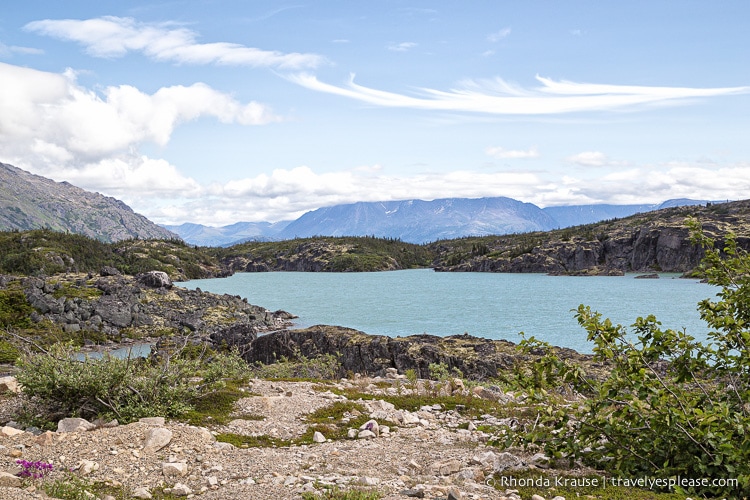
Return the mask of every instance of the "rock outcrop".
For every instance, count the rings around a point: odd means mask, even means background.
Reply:
[[[134,277],[105,272],[106,276],[97,277],[89,275],[57,276],[47,279],[32,277],[18,279],[28,302],[34,310],[30,319],[35,322],[49,321],[67,332],[91,333],[90,337],[120,342],[124,337],[133,336],[140,338],[190,334],[215,345],[245,345],[252,341],[258,333],[277,329],[286,326],[291,315],[282,311],[272,312],[249,303],[238,296],[221,295],[175,287],[164,272],[151,272]],[[6,285],[13,282],[6,279]]]
[[[619,220],[547,232],[505,236],[476,240],[438,242],[430,246],[438,255],[433,267],[438,271],[540,273],[578,275],[620,275],[627,272],[689,272],[699,264],[704,254],[702,248],[692,242],[687,220],[690,216],[700,221],[706,234],[716,239],[719,249],[727,233],[731,231],[738,235],[737,241],[740,247],[750,250],[750,200],[705,207],[683,207],[660,210]],[[459,245],[474,244],[469,253]]]
[[[467,378],[481,380],[495,378],[499,372],[512,370],[518,362],[527,358],[516,350],[516,345],[506,340],[493,340],[471,336],[467,334],[441,337],[426,334],[395,338],[377,335],[369,335],[359,331],[342,327],[317,325],[306,329],[277,331],[257,338],[245,352],[244,357],[250,363],[260,362],[266,364],[274,363],[282,358],[295,359],[300,357],[313,358],[325,355],[336,355],[340,364],[340,377],[350,373],[359,373],[385,377],[388,370],[394,368],[401,372],[411,369],[420,377],[430,377],[430,364],[443,364],[450,372],[457,370]],[[569,349],[558,348],[560,355],[565,358],[588,359],[588,357]]]

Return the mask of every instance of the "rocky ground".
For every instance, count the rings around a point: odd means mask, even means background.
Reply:
[[[327,384],[252,380],[245,389],[249,395],[236,403],[236,418],[224,425],[205,428],[153,418],[126,425],[94,427],[84,421],[69,419],[60,422],[57,432],[37,433],[16,429],[12,421],[21,396],[4,395],[0,409],[0,451],[0,499],[47,499],[36,479],[19,480],[17,460],[44,461],[55,465],[45,482],[64,476],[67,469],[93,482],[102,481],[125,488],[134,498],[160,498],[161,493],[212,500],[257,499],[299,499],[304,492],[320,492],[335,485],[341,489],[360,488],[380,491],[387,500],[416,498],[439,499],[521,499],[513,490],[499,491],[491,486],[493,472],[544,467],[542,455],[528,456],[516,450],[505,450],[486,444],[490,435],[476,428],[515,426],[514,418],[501,421],[494,415],[468,417],[435,405],[408,412],[380,399],[377,395],[394,394],[396,385],[386,383],[388,379],[359,377]],[[317,434],[312,444],[244,448],[217,441],[216,436],[222,433],[292,439],[307,431],[306,414],[344,400],[346,389],[373,394],[375,399],[359,401],[374,421],[368,428],[348,430],[350,438],[332,440]],[[516,396],[475,388],[475,396],[512,401]],[[470,392],[459,383],[453,390]],[[397,376],[390,371],[391,382]]]

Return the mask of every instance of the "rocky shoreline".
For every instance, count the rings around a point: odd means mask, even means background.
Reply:
[[[298,382],[255,379],[241,389],[248,396],[237,401],[232,421],[220,425],[196,427],[177,421],[166,421],[158,415],[127,425],[62,420],[56,433],[21,427],[13,421],[24,398],[10,382],[0,400],[0,498],[29,500],[47,498],[33,483],[18,481],[17,459],[55,464],[57,478],[67,469],[91,481],[129,490],[134,498],[163,498],[154,494],[214,499],[294,499],[330,488],[363,488],[381,492],[384,500],[422,498],[447,500],[522,499],[514,488],[494,488],[497,473],[547,470],[549,458],[521,449],[505,449],[494,444],[523,423],[513,415],[525,412],[527,395],[504,392],[491,381],[527,368],[542,352],[521,353],[513,342],[458,335],[447,337],[420,335],[392,338],[335,326],[320,325],[304,329],[290,329],[292,315],[282,311],[271,312],[237,297],[175,287],[165,273],[153,272],[128,277],[106,268],[98,275],[62,275],[45,278],[1,276],[0,291],[22,293],[31,308],[30,322],[37,327],[53,327],[64,333],[85,336],[87,350],[150,343],[156,351],[184,340],[221,349],[235,346],[250,365],[335,357],[335,378],[329,382]],[[332,423],[344,426],[359,413],[371,419],[340,438],[316,431],[311,444],[294,441],[309,430],[311,413],[336,404],[354,404],[356,409]],[[449,409],[438,402],[417,408],[398,407],[385,399],[410,395],[429,398],[450,397],[475,398],[498,406],[484,415],[468,414],[458,405]],[[596,365],[589,356],[558,347],[557,354],[583,365],[593,377],[606,373],[606,367]],[[242,447],[216,438],[225,434],[282,441],[280,445]],[[434,367],[444,371],[436,382]]]

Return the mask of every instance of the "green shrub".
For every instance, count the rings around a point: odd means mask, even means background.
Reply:
[[[610,365],[610,375],[605,380],[586,377],[581,369],[558,358],[547,345],[532,338],[521,343],[526,350],[544,349],[548,353],[535,364],[536,377],[531,378],[538,393],[546,392],[543,387],[557,387],[569,382],[588,397],[576,406],[550,406],[540,417],[540,424],[525,439],[544,446],[552,456],[581,460],[621,477],[686,478],[693,481],[681,487],[686,493],[710,496],[747,497],[750,493],[750,255],[738,249],[734,235],[729,235],[722,251],[715,249],[712,241],[703,235],[696,223],[692,223],[695,241],[706,249],[701,270],[710,283],[721,287],[717,300],[703,300],[697,307],[711,330],[708,343],[698,342],[685,332],[666,329],[652,316],[637,319],[631,333],[581,304],[576,316],[592,341],[595,361]],[[701,479],[736,480],[738,484],[698,484]]]
[[[0,328],[9,328],[7,327],[22,328],[27,327],[31,325],[30,316],[33,311],[24,294],[21,290],[0,290]]]
[[[196,399],[223,387],[223,378],[237,376],[238,368],[237,355],[232,353],[215,356],[212,360],[192,359],[174,355],[159,359],[119,358],[107,355],[100,359],[88,359],[84,362],[75,359],[76,350],[69,344],[55,344],[46,353],[26,354],[18,361],[18,381],[22,384],[24,393],[48,408],[50,419],[68,416],[115,418],[125,423],[147,416],[177,417],[189,411]],[[197,383],[195,377],[203,374],[207,376]]]

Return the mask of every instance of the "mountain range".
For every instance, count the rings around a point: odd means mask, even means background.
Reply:
[[[114,242],[129,239],[162,239],[179,238],[176,234],[152,222],[145,217],[136,213],[122,201],[84,190],[65,182],[59,183],[47,178],[29,173],[11,165],[0,163],[0,231],[40,229],[48,228],[56,231],[80,234],[105,242]]]
[[[414,200],[379,202],[361,202],[321,208],[306,213],[294,221],[285,221],[272,224],[267,222],[244,222],[221,227],[213,227],[190,223],[165,227],[181,236],[188,243],[206,246],[228,246],[250,240],[266,241],[319,236],[372,236],[399,239],[406,242],[421,244],[438,240],[464,237],[543,231],[597,222],[670,207],[705,204],[707,200],[674,199],[658,204],[644,204],[622,205],[600,204],[550,207],[544,208],[505,197],[473,198],[449,198],[430,201]]]
[[[320,208],[306,213],[294,221],[268,222],[238,222],[227,226],[215,227],[192,223],[168,226],[158,226],[117,199],[86,191],[66,182],[57,182],[25,171],[11,165],[0,163],[0,231],[48,228],[58,231],[81,234],[106,242],[113,242],[129,239],[162,239],[181,238],[187,243],[203,246],[228,246],[247,241],[270,241],[317,236],[372,236],[419,244],[468,236],[482,236],[543,231],[591,223],[674,206],[705,204],[705,200],[676,199],[659,204],[617,205],[599,204],[542,208],[507,197],[457,198],[352,203]]]

